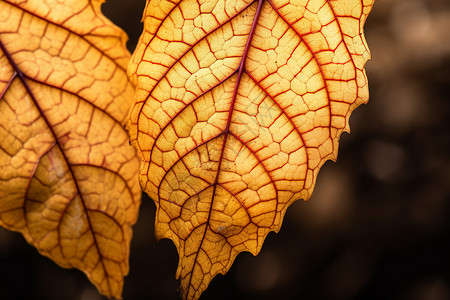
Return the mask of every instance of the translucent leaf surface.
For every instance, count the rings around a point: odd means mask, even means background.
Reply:
[[[39,252],[64,267],[81,269],[103,294],[117,298],[121,297],[123,278],[128,272],[129,247],[132,234],[131,226],[136,221],[140,199],[140,191],[137,177],[139,161],[134,149],[129,145],[127,134],[121,125],[128,113],[134,91],[133,85],[127,80],[126,69],[130,56],[125,47],[126,35],[100,14],[101,1],[46,1],[35,0],[31,1],[0,1],[0,225],[10,230],[21,232],[28,242],[37,248]]]
[[[159,1],[149,0],[144,15],[144,31],[130,65],[130,74],[138,89],[128,125],[133,145],[138,149],[142,159],[140,179],[141,185],[157,204],[156,232],[157,238],[171,238],[179,251],[179,264],[177,275],[181,280],[183,298],[198,298],[216,274],[227,272],[238,252],[247,251],[257,255],[269,231],[279,231],[286,208],[297,199],[307,200],[312,192],[318,171],[326,160],[336,159],[339,136],[348,126],[349,116],[356,107],[369,99],[364,66],[370,55],[363,34],[363,26],[374,0],[319,0],[199,1],[195,0]]]

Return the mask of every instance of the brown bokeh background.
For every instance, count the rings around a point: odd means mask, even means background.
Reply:
[[[240,254],[226,276],[217,276],[201,299],[358,299],[441,300],[450,299],[450,206],[450,0],[377,0],[366,24],[366,37],[374,59],[367,64],[370,92],[370,102],[356,110],[350,120],[352,133],[342,135],[338,162],[327,162],[319,174],[315,192],[308,202],[298,201],[289,207],[280,234],[270,233],[257,258],[248,253]],[[80,271],[62,269],[46,258],[42,257],[17,234],[0,229],[0,299],[34,299],[103,300]],[[155,241],[153,227],[155,208],[152,201],[145,196],[131,247],[130,273],[125,282],[124,299],[179,299],[175,274],[178,258],[171,240]],[[134,49],[142,29],[139,22],[145,0],[109,0],[103,7],[105,13],[130,35],[129,48]]]

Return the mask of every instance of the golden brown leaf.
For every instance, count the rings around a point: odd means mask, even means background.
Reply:
[[[128,125],[133,145],[137,147],[142,159],[140,179],[141,185],[157,204],[156,232],[157,238],[171,238],[175,244],[180,255],[177,275],[181,280],[183,298],[198,298],[216,274],[227,272],[238,252],[249,251],[255,255],[259,252],[266,236],[271,231],[279,231],[286,208],[297,199],[308,199],[313,189],[318,171],[326,160],[336,159],[339,136],[348,126],[349,113],[369,98],[364,66],[370,55],[363,34],[363,25],[374,0],[249,0],[231,1],[217,0],[205,1],[197,0],[159,1],[149,0],[144,15],[144,32],[128,70],[138,89]]]
[[[62,267],[81,269],[103,294],[117,298],[121,297],[123,278],[128,272],[129,247],[132,234],[131,226],[136,221],[140,199],[140,191],[137,177],[139,161],[134,149],[129,145],[127,134],[121,125],[127,115],[134,90],[133,85],[127,80],[126,69],[130,56],[125,47],[126,35],[102,15],[100,9],[101,1],[74,0],[68,1],[0,1],[0,225],[10,230],[21,232],[27,241]]]

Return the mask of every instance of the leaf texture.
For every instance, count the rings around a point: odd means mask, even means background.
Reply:
[[[349,129],[348,119],[355,107],[368,101],[368,89],[364,66],[370,55],[363,33],[363,25],[373,5],[373,0],[252,0],[242,1],[210,0],[148,1],[144,15],[144,30],[128,71],[138,89],[128,125],[132,142],[142,157],[140,179],[141,185],[157,205],[156,238],[170,238],[175,244],[180,255],[177,277],[181,279],[182,298],[198,298],[216,274],[227,272],[239,251],[248,251],[257,255],[268,232],[279,231],[286,208],[297,199],[307,200],[311,195],[319,169],[327,159],[336,159],[340,133]]]
[[[128,114],[134,92],[133,84],[127,80],[126,69],[130,56],[125,47],[126,35],[102,15],[100,9],[101,1],[74,0],[66,1],[37,0],[19,1],[0,1],[0,221],[0,225],[10,230],[21,232],[27,241],[62,267],[81,269],[101,293],[114,298],[121,298],[123,278],[128,272],[129,247],[132,234],[131,226],[136,222],[140,200],[138,176],[139,160],[134,149],[129,144],[128,136],[122,125]]]

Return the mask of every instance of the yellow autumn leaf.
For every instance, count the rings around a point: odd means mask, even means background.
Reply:
[[[177,277],[181,279],[182,297],[188,299],[198,299],[215,275],[227,272],[238,252],[247,251],[257,255],[268,232],[279,230],[287,207],[296,200],[310,198],[320,168],[327,159],[336,160],[339,138],[342,132],[349,129],[348,120],[352,111],[369,97],[364,65],[370,56],[363,34],[363,26],[374,0],[241,0],[229,2],[222,0],[201,1],[197,0],[148,0],[144,15],[144,31],[129,68],[129,74],[138,88],[127,127],[133,143],[142,158],[140,184],[157,205],[156,238],[169,238],[175,243],[179,254]]]
[[[27,241],[62,267],[81,269],[101,293],[110,297],[121,298],[123,278],[128,272],[129,247],[132,234],[131,226],[136,222],[140,200],[140,190],[137,177],[139,161],[134,149],[130,146],[127,134],[122,125],[127,116],[135,88],[127,79],[126,69],[130,56],[125,47],[126,35],[101,14],[100,7],[102,1],[89,0],[43,1],[39,0],[19,1],[0,1],[0,225],[10,230],[21,232]]]

